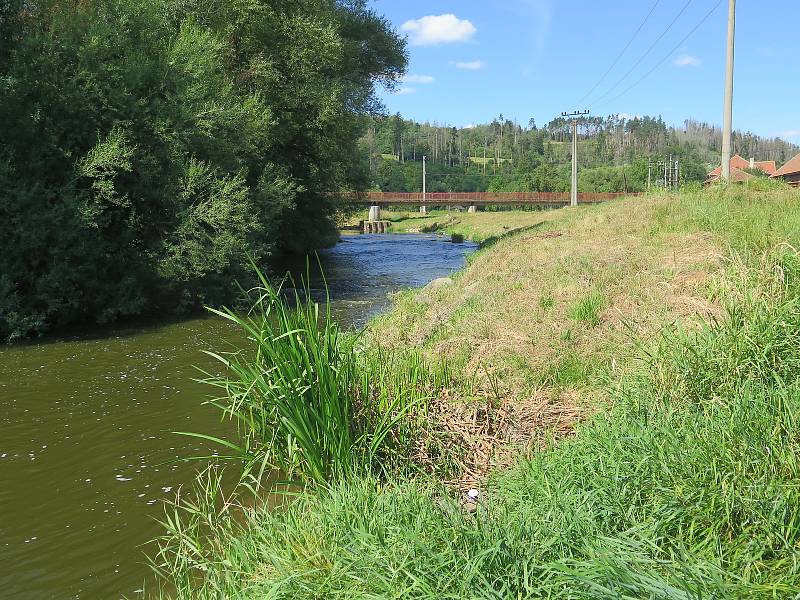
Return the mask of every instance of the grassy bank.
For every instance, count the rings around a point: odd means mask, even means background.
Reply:
[[[211,509],[185,511],[163,547],[179,597],[298,598],[791,598],[800,591],[800,422],[800,195],[787,190],[750,191],[736,188],[619,201],[597,206],[527,215],[539,219],[477,253],[452,283],[401,294],[393,311],[371,324],[365,336],[369,347],[388,355],[413,347],[422,361],[448,360],[450,377],[431,392],[415,449],[419,476],[365,475],[338,479],[305,493],[281,510],[243,509],[244,518],[234,519]],[[460,501],[460,486],[478,484],[482,492],[476,512],[465,511]]]
[[[551,218],[554,210],[512,211],[498,211],[471,213],[465,211],[449,212],[445,210],[436,209],[423,216],[416,210],[403,211],[391,210],[381,210],[381,218],[391,221],[390,233],[438,233],[448,235],[459,234],[465,239],[479,243],[484,243],[488,240],[493,241],[503,236],[535,226]],[[348,227],[357,226],[364,215],[360,213],[348,218],[341,224]]]

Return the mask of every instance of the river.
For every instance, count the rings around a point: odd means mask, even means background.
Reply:
[[[147,543],[162,532],[156,520],[164,514],[163,501],[173,496],[178,486],[190,482],[201,463],[176,460],[209,452],[191,439],[175,435],[171,431],[193,431],[221,435],[228,432],[215,410],[202,404],[209,390],[192,381],[198,367],[212,366],[201,350],[223,350],[239,335],[222,319],[207,317],[172,323],[101,330],[81,337],[14,346],[0,351],[0,597],[17,599],[78,598],[137,598],[150,575],[145,559]],[[459,269],[475,245],[451,243],[438,235],[347,235],[337,246],[320,254],[330,293],[333,312],[341,323],[358,327],[390,305],[389,292],[419,286]],[[321,288],[319,273],[312,274],[312,287]],[[304,271],[300,263],[285,265],[296,273]]]

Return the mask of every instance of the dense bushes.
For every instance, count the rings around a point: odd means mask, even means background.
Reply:
[[[85,320],[104,322],[153,310],[184,310],[224,297],[248,253],[261,259],[278,250],[302,250],[332,243],[336,234],[325,192],[366,186],[366,175],[351,162],[364,114],[375,106],[374,81],[392,82],[405,66],[404,43],[360,1],[321,0],[199,3],[179,0],[91,0],[79,3],[7,1],[0,10],[0,103],[4,111],[0,143],[0,340],[42,332],[52,327]]]

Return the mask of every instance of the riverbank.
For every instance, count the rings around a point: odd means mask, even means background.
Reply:
[[[421,475],[349,478],[303,496],[281,511],[248,510],[243,524],[219,519],[202,535],[199,553],[184,544],[174,573],[181,597],[415,597],[419,598],[510,597],[599,598],[790,597],[800,591],[800,501],[797,428],[800,423],[800,205],[800,194],[786,190],[750,191],[737,187],[670,196],[629,199],[590,207],[535,213],[492,213],[465,216],[475,238],[497,240],[472,257],[464,272],[423,289],[397,294],[394,310],[370,323],[365,339],[386,354],[414,347],[427,362],[447,360],[453,380],[431,400],[415,457]],[[481,488],[477,506],[465,508],[461,495],[467,485]]]
[[[465,211],[450,211],[434,209],[424,216],[417,211],[399,211],[381,210],[381,218],[390,222],[389,231],[393,233],[436,233],[449,236],[457,235],[466,240],[485,245],[504,236],[538,225],[554,217],[557,213],[555,209],[549,209],[525,211],[483,211],[476,213],[469,213]],[[345,221],[344,227],[360,230],[360,213]]]

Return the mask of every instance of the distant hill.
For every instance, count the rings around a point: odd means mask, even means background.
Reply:
[[[367,131],[360,142],[364,163],[373,189],[388,191],[421,191],[422,155],[428,158],[428,191],[566,191],[569,187],[569,167],[571,159],[571,127],[568,119],[558,118],[539,128],[532,119],[524,126],[501,116],[489,123],[462,128],[405,120],[399,115],[369,119]],[[579,119],[579,140],[580,190],[589,192],[642,191],[648,186],[648,164],[652,163],[652,182],[660,181],[658,164],[670,159],[679,163],[681,183],[703,181],[711,169],[718,164],[721,145],[721,128],[687,119],[681,127],[669,126],[659,117],[627,117],[613,115],[608,117],[586,117]],[[733,135],[733,151],[743,156],[783,163],[799,151],[800,147],[778,138],[768,138],[737,130]]]

